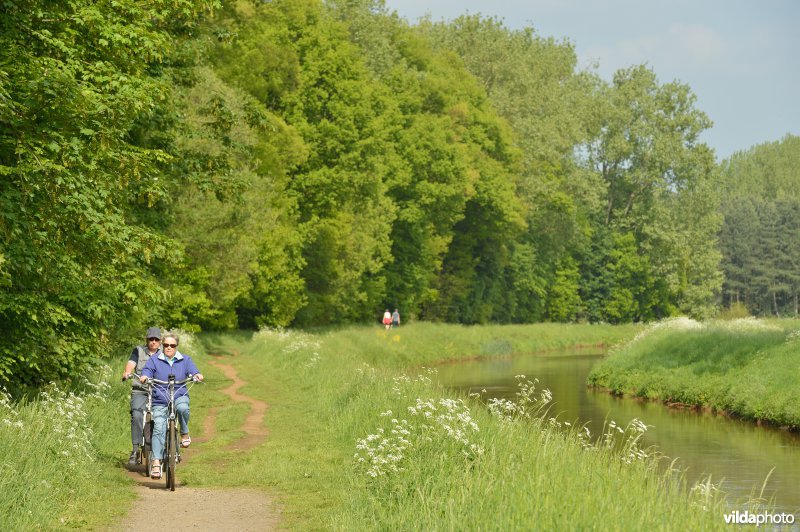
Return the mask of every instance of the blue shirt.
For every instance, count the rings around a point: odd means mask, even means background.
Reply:
[[[200,373],[191,357],[176,351],[175,356],[170,360],[161,352],[149,358],[142,370],[141,374],[147,377],[163,381],[168,381],[169,375],[174,375],[177,382],[185,379],[190,375],[194,375]],[[168,401],[167,385],[153,384],[153,405],[166,405]],[[176,386],[175,395],[176,399],[180,397],[188,395],[188,391],[185,385],[183,386]]]

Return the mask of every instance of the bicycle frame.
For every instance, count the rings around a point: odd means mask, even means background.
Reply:
[[[175,487],[175,469],[177,465],[181,460],[180,450],[180,446],[178,442],[177,420],[177,413],[175,405],[175,395],[176,387],[184,386],[195,382],[192,375],[181,381],[176,381],[174,375],[170,375],[167,381],[150,378],[146,381],[155,385],[167,386],[167,412],[166,429],[164,449],[164,455],[161,462],[162,471],[166,468],[166,485],[169,490],[174,491]],[[186,426],[182,428],[186,431]]]

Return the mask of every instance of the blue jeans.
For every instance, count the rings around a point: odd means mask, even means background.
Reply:
[[[159,460],[163,459],[163,454],[165,443],[166,429],[168,413],[166,405],[153,405],[153,417],[154,423],[152,439],[152,452],[153,459]],[[181,430],[181,434],[189,434],[188,426],[190,411],[190,406],[189,395],[176,398],[175,403],[177,417],[180,423]]]

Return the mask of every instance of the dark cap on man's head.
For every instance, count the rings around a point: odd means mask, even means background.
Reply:
[[[161,339],[161,332],[159,328],[157,327],[152,327],[148,329],[145,337],[148,338],[156,338]]]

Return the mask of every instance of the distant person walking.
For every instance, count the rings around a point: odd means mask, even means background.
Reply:
[[[394,328],[399,327],[400,323],[400,315],[398,309],[396,308],[392,314],[391,320],[392,328]]]
[[[387,308],[384,313],[382,322],[384,325],[386,330],[389,330],[391,326],[392,322],[392,316]]]

